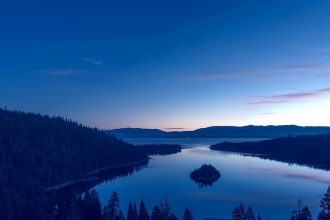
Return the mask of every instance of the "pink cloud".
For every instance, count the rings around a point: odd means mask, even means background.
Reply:
[[[326,88],[304,92],[288,93],[276,95],[266,96],[261,97],[261,100],[253,101],[249,102],[248,104],[252,105],[261,104],[280,104],[287,103],[303,99],[309,99],[316,98],[328,95],[330,94],[330,86]]]

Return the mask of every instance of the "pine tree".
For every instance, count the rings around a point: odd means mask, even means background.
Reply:
[[[253,210],[250,206],[249,206],[246,212],[246,220],[256,220]]]
[[[310,211],[307,206],[306,206],[302,208],[301,214],[301,218],[298,220],[312,220],[312,216]]]
[[[190,210],[187,208],[184,210],[183,220],[193,220],[193,217]]]
[[[135,201],[133,204],[133,220],[138,220],[138,211]]]
[[[145,207],[144,201],[142,199],[141,201],[138,215],[138,220],[149,220],[150,217],[148,213],[146,208]]]
[[[104,209],[104,216],[105,220],[116,220],[117,216],[118,218],[119,210],[119,202],[120,204],[119,198],[117,192],[114,191],[112,194],[112,195]]]
[[[83,203],[83,216],[85,220],[101,220],[101,206],[98,194],[94,189],[89,192],[86,192],[84,196]]]
[[[238,208],[240,217],[241,220],[245,220],[246,219],[246,215],[245,210],[243,204],[240,204]]]
[[[299,199],[297,203],[298,208],[297,210],[293,210],[292,212],[292,216],[291,216],[290,220],[301,220],[303,216],[302,215],[302,204],[303,204],[301,200]],[[307,206],[306,208],[308,209]]]
[[[128,207],[127,216],[127,220],[134,220],[133,207],[132,203],[130,202]]]
[[[261,216],[259,214],[257,217],[257,220],[262,220]]]
[[[239,215],[239,211],[238,208],[234,208],[233,213],[232,211],[232,216],[233,220],[241,220]]]
[[[239,206],[240,207],[235,208],[232,213],[232,216],[233,220],[246,220],[246,215],[244,207],[241,203]]]
[[[155,206],[154,207],[152,211],[151,218],[151,220],[160,220],[162,215],[162,214],[161,210],[158,205],[157,205]]]
[[[232,214],[233,220],[244,220],[246,219],[246,215],[244,207],[241,203],[238,207],[233,210]]]
[[[330,220],[330,218],[328,218],[328,217],[324,210],[321,210],[320,214],[319,212],[318,220]]]
[[[165,200],[165,201],[160,203],[160,207],[162,215],[161,219],[162,218],[164,220],[173,219],[171,218],[175,217],[172,213],[172,211],[167,199],[167,195],[166,193]]]
[[[298,220],[299,215],[297,211],[295,209],[293,212],[292,210],[292,215],[290,219],[291,220]]]
[[[321,211],[318,217],[318,220],[330,220],[330,186],[329,186],[326,193],[323,198],[322,198],[320,203]]]
[[[93,189],[94,190],[91,190],[92,206],[92,210],[93,220],[100,220],[101,218],[101,204],[100,202],[98,193]]]

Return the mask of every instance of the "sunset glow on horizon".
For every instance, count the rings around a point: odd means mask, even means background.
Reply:
[[[168,131],[193,130],[202,127],[228,125],[236,126],[253,125],[283,125],[292,124],[304,126],[330,126],[330,1],[296,1],[208,1],[208,5],[200,1],[179,2],[175,1],[158,2],[150,1],[146,4],[133,0],[128,4],[116,1],[75,3],[66,1],[48,2],[41,1],[23,2],[18,5],[11,2],[5,2],[0,10],[2,28],[0,60],[0,107],[44,114],[63,116],[93,127],[108,129],[127,127],[156,128]]]

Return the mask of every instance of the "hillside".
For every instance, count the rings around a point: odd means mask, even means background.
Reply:
[[[305,164],[330,170],[330,134],[325,134],[323,135],[305,136],[289,137],[285,137],[274,139],[267,140],[256,142],[252,142],[234,143],[226,142],[213,145],[210,147],[212,150],[216,150],[238,152],[243,153],[254,154],[264,158],[273,159],[290,163]]]
[[[141,149],[117,139],[113,136],[106,135],[103,131],[86,127],[75,122],[58,117],[52,117],[35,114],[0,109],[0,219],[34,219],[36,210],[43,204],[42,196],[46,187],[53,186],[82,176],[87,173],[99,168],[131,162],[148,158],[147,153]]]
[[[126,128],[110,130],[107,132],[121,138],[263,138],[292,136],[305,135],[312,135],[328,133],[330,132],[330,127],[304,127],[292,125],[274,126],[254,126],[250,125],[250,126],[237,127],[233,126],[217,126],[202,128],[196,130],[190,131],[181,131],[167,132],[157,129]]]

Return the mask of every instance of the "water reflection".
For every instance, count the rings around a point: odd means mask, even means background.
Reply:
[[[323,175],[325,174],[323,173],[304,173],[298,170],[298,173],[295,169],[289,168],[291,169],[285,168],[287,169],[281,168],[272,168],[254,167],[249,167],[249,169],[259,171],[262,173],[266,172],[274,174],[274,175],[278,175],[289,178],[301,179],[310,181],[314,181],[327,184],[330,184],[330,176]]]
[[[130,201],[138,202],[143,197],[150,212],[153,205],[163,200],[166,193],[173,210],[177,216],[182,216],[183,208],[190,207],[196,220],[207,217],[220,218],[230,218],[232,209],[240,203],[253,206],[256,213],[260,213],[264,217],[268,216],[272,219],[289,219],[291,212],[299,198],[303,200],[305,205],[309,206],[315,218],[318,211],[319,200],[327,188],[330,178],[330,172],[314,169],[306,166],[290,165],[284,163],[250,156],[246,156],[209,150],[208,146],[219,140],[211,140],[208,145],[204,140],[196,140],[195,144],[189,146],[180,153],[166,156],[153,156],[146,168],[130,176],[118,178],[112,181],[101,184],[96,187],[102,201],[106,201],[114,189],[119,193],[121,200],[121,206],[124,211]],[[205,163],[214,165],[221,171],[222,177],[210,187],[199,188],[189,177],[190,172]],[[161,143],[168,143],[163,139]],[[179,139],[174,142],[180,144]],[[150,140],[151,144],[156,140]],[[186,144],[187,140],[182,141]]]

